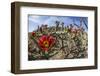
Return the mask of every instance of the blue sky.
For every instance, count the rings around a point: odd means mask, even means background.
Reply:
[[[68,16],[51,16],[37,15],[29,15],[28,18],[28,32],[31,32],[37,29],[39,25],[40,27],[42,24],[46,24],[50,27],[51,26],[55,26],[55,21],[65,22],[64,23],[64,25],[67,26],[70,24],[76,23],[74,24],[80,25],[80,18],[83,18],[86,24],[88,25],[88,18],[86,17],[82,17]],[[82,24],[86,31],[87,31],[87,29],[84,23],[82,23]]]

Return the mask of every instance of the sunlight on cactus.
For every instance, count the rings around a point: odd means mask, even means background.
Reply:
[[[85,24],[86,28],[85,28],[81,25],[83,24],[85,20],[82,23],[82,18],[79,18],[80,25],[75,24],[75,22],[72,24],[70,24],[66,26],[66,24],[65,23],[61,21],[56,21],[55,19],[54,25],[56,26],[50,26],[47,24],[41,24],[41,26],[37,26],[39,27],[35,30],[32,30],[34,31],[28,33],[29,40],[28,41],[28,59],[31,60],[47,60],[64,59],[70,59],[83,58],[87,58],[88,56],[87,52],[88,50],[88,35],[86,30],[85,30],[87,27],[86,21]],[[85,19],[84,17],[83,19]],[[73,18],[74,20],[74,17]]]

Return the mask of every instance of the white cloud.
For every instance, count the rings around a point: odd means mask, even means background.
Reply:
[[[29,16],[29,20],[35,23],[39,24],[41,22],[40,17],[41,16]]]
[[[55,24],[53,23],[57,20],[60,20],[56,17],[49,17],[48,19],[43,22],[43,24],[49,24],[49,26],[52,26],[50,24]]]

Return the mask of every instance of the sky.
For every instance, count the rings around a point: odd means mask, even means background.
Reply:
[[[31,32],[37,29],[39,25],[40,27],[42,24],[46,24],[49,26],[47,27],[54,26],[55,26],[55,21],[57,21],[64,22],[64,26],[68,26],[69,24],[73,24],[74,23],[78,25],[79,27],[80,23],[80,18],[82,18],[85,22],[87,26],[88,24],[88,17],[82,17],[68,16],[52,16],[46,15],[48,16],[44,15],[29,15],[28,18],[28,32]],[[89,26],[86,27],[84,23],[82,21],[82,24],[86,31],[89,29],[87,27]]]

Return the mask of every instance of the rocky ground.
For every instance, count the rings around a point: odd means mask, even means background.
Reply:
[[[45,59],[49,60],[62,59],[72,59],[83,58],[87,58],[88,56],[87,52],[88,50],[88,37],[87,32],[83,31],[78,31],[77,33],[66,31],[50,32],[50,29],[48,33],[48,31],[47,29],[45,34],[50,34],[54,37],[56,38],[56,42],[49,51],[45,52],[42,51],[40,47],[39,47],[37,42],[39,37],[41,37],[44,33],[37,32],[35,33],[39,35],[36,35],[36,37],[35,42],[33,38],[32,40],[32,32],[28,33],[28,59],[31,60],[47,60]]]

